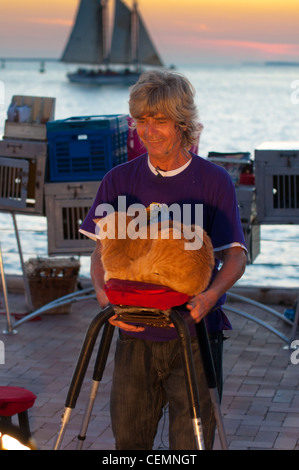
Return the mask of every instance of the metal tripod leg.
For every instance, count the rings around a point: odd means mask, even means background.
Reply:
[[[93,379],[90,391],[89,400],[87,404],[85,414],[82,423],[80,433],[78,436],[77,450],[81,450],[86,437],[86,433],[90,419],[94,403],[103,374],[106,365],[107,359],[111,344],[114,331],[115,328],[108,322],[106,322],[95,364],[94,369]]]
[[[81,388],[95,343],[101,328],[115,312],[113,306],[109,305],[95,317],[87,331],[85,338],[69,390],[62,419],[61,428],[53,450],[59,450],[67,426],[69,422],[72,411],[75,407]],[[200,415],[199,396],[190,338],[189,330],[185,321],[178,312],[173,309],[170,312],[169,316],[177,331],[180,343],[182,357],[188,397],[196,445],[199,450],[204,450],[204,445],[203,432]],[[219,399],[216,384],[215,372],[205,325],[202,321],[197,327],[197,334],[212,402],[214,408],[215,416],[223,449],[227,448],[226,440],[219,403]],[[94,369],[93,382],[91,387],[89,403],[87,405],[79,437],[78,448],[82,447],[99,384],[104,371],[114,331],[114,327],[107,323],[103,334]]]
[[[33,312],[34,310],[32,302],[31,293],[28,280],[25,269],[25,265],[24,263],[22,249],[19,234],[19,232],[16,219],[16,214],[12,211],[12,215],[15,232],[16,240],[17,242],[20,259],[21,266],[23,275],[23,279],[25,292],[25,296],[28,308],[29,308],[30,312]]]
[[[69,422],[72,411],[75,407],[81,388],[96,340],[98,336],[100,329],[109,318],[114,315],[114,311],[113,306],[109,305],[96,316],[91,323],[87,331],[83,345],[80,353],[66,400],[64,412],[62,416],[61,427],[56,441],[53,449],[58,451],[61,445],[68,422]]]
[[[7,324],[7,329],[3,331],[3,334],[15,334],[18,332],[17,331],[13,329],[13,325],[11,321],[9,305],[8,300],[8,295],[5,275],[4,268],[2,255],[1,244],[0,242],[0,269],[2,284],[2,288],[4,296],[5,308],[6,312]]]
[[[219,396],[217,386],[215,370],[209,341],[206,328],[205,321],[203,320],[196,324],[197,337],[201,354],[203,365],[213,407],[220,440],[223,451],[228,449],[228,445],[221,412]]]
[[[180,314],[173,309],[169,316],[177,331],[180,343],[183,364],[187,390],[194,433],[197,448],[200,450],[204,450],[204,445],[203,432],[200,415],[199,400],[199,396],[193,358],[193,355],[191,347],[189,330],[184,319],[182,318]]]

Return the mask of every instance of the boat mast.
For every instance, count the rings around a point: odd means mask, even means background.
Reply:
[[[109,21],[108,0],[101,0],[102,14],[102,34],[103,56],[103,62],[107,67],[109,64],[110,59],[109,48],[109,40],[108,42],[109,36],[108,32],[109,28]]]
[[[134,0],[133,5],[131,16],[131,42],[132,52],[131,50],[132,58],[132,62],[136,70],[137,72],[139,68],[139,53],[138,49],[139,37],[139,21],[138,8],[138,4],[137,0]]]

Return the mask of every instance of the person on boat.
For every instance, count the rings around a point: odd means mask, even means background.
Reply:
[[[130,113],[136,124],[138,134],[148,152],[107,172],[101,183],[93,205],[80,230],[93,238],[97,238],[95,227],[95,208],[104,203],[111,204],[117,212],[118,195],[126,196],[127,207],[136,202],[148,208],[152,202],[169,205],[176,203],[181,207],[187,203],[193,208],[199,203],[203,208],[203,227],[211,239],[215,257],[215,267],[209,286],[204,292],[194,296],[181,313],[190,321],[191,342],[198,382],[200,403],[205,449],[212,449],[215,435],[215,422],[213,409],[203,370],[194,324],[205,319],[215,366],[220,397],[222,392],[222,367],[223,331],[231,329],[230,323],[222,309],[225,299],[225,294],[242,275],[246,264],[246,247],[239,215],[234,186],[228,173],[221,167],[188,151],[197,138],[198,120],[194,88],[184,76],[175,72],[161,71],[144,72],[131,89],[129,103]],[[196,449],[195,441],[177,335],[175,328],[168,329],[129,324],[112,317],[109,321],[119,329],[111,396],[111,419],[117,450],[152,449],[158,426],[165,406],[169,403],[169,445],[171,450]],[[101,242],[99,238],[91,259],[91,275],[99,304],[103,307],[109,303],[104,290],[104,272],[101,260]]]

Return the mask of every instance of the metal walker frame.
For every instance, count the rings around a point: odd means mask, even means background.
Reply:
[[[114,331],[114,327],[107,321],[117,312],[118,306],[108,305],[105,309],[101,310],[93,320],[88,328],[69,389],[61,422],[61,426],[53,450],[60,450],[66,428],[70,420],[72,412],[76,405],[95,343],[101,329],[105,325],[95,363],[89,397],[78,438],[77,449],[82,449],[95,399],[105,367]],[[177,331],[179,339],[191,417],[197,450],[204,450],[203,432],[201,423],[199,397],[190,339],[189,330],[185,321],[174,307],[170,310],[160,312],[168,316],[173,323]],[[202,321],[196,325],[197,336],[205,374],[214,411],[216,423],[221,444],[223,450],[227,450],[228,446],[221,413],[214,366],[206,329],[205,322]],[[149,308],[145,310],[153,310]]]

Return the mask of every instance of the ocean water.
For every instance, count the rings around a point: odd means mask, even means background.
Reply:
[[[248,151],[254,158],[254,149],[264,141],[299,141],[299,94],[294,87],[299,79],[299,67],[291,66],[234,65],[230,66],[183,66],[177,69],[190,79],[196,90],[196,100],[201,121],[204,127],[200,140],[199,153],[203,158],[211,151],[227,152]],[[74,69],[57,62],[45,62],[45,73],[40,73],[40,62],[7,61],[3,66],[0,60],[0,136],[2,136],[8,107],[13,95],[47,96],[56,98],[55,119],[62,119],[70,117],[103,114],[128,113],[128,89],[124,87],[99,87],[71,84],[66,77],[66,72]],[[260,253],[253,264],[248,266],[245,275],[238,283],[244,285],[287,287],[299,287],[299,225],[261,226],[261,240]],[[37,256],[47,257],[47,220],[42,216],[16,215],[24,260]],[[21,274],[21,268],[12,217],[6,213],[0,213],[0,240],[5,271],[6,274]],[[81,257],[81,275],[89,277],[89,257]]]

